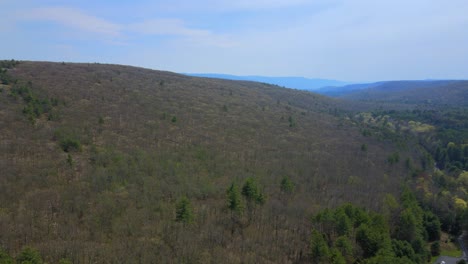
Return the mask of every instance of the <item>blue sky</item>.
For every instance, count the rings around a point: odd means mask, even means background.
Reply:
[[[290,76],[335,79],[354,82],[405,79],[468,79],[468,0],[392,0],[228,0],[176,0],[130,1],[108,0],[99,1],[77,0],[64,1],[56,0],[0,0],[0,59],[117,63],[178,72],[219,73],[243,75]]]

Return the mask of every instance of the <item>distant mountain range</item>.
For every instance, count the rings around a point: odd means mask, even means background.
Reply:
[[[419,105],[423,104],[436,105],[446,105],[448,104],[462,106],[468,105],[468,81],[464,80],[409,80],[385,81],[370,83],[353,83],[335,80],[325,79],[312,79],[301,77],[277,77],[255,76],[240,76],[224,74],[198,73],[192,74],[185,74],[190,76],[234,80],[242,80],[258,82],[276,85],[288,88],[310,91],[327,96],[358,101],[368,101],[381,102],[411,104]]]
[[[278,77],[256,76],[242,76],[223,74],[201,73],[186,73],[186,75],[197,77],[202,77],[223,79],[234,80],[241,80],[252,81],[270,84],[296,89],[302,90],[315,91],[321,88],[325,87],[338,86],[342,86],[352,84],[349,82],[340,81],[336,80],[322,79],[313,78],[313,79],[301,77]]]
[[[355,84],[338,87],[329,87],[323,88],[315,92],[328,96],[361,101],[375,101],[412,104],[448,105],[457,106],[468,106],[468,80],[423,80],[421,81],[388,81],[364,84]]]

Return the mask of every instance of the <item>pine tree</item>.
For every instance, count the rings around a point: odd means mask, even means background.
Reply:
[[[288,176],[284,176],[282,180],[281,181],[281,191],[285,193],[290,194],[294,191],[294,184]]]
[[[186,197],[182,197],[179,201],[176,206],[176,221],[179,222],[186,224],[192,223],[194,219],[194,216],[191,204],[188,198]]]
[[[230,187],[228,188],[227,193],[227,205],[231,212],[238,213],[242,213],[244,208],[241,198],[240,193],[235,183],[232,183]]]

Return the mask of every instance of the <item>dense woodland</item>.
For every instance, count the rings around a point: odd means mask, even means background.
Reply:
[[[468,112],[465,108],[423,109],[416,105],[385,109],[371,103],[350,102],[260,83],[191,77],[172,73],[118,65],[2,61],[0,67],[0,263],[189,263],[426,263],[432,255],[439,255],[441,231],[456,237],[467,225],[468,152],[466,130]]]

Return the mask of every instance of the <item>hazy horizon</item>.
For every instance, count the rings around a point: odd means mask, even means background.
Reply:
[[[123,64],[176,72],[197,73],[214,73],[247,76],[260,76],[279,77],[290,76],[337,80],[348,82],[369,82],[390,80],[463,79],[468,79],[468,34],[466,35],[468,2],[460,0],[447,2],[429,1],[346,1],[342,0],[330,1],[283,0],[269,1],[224,1],[204,0],[195,2],[186,0],[168,1],[72,1],[50,0],[38,2],[30,0],[19,1],[3,0],[1,12],[0,33],[5,37],[0,46],[0,58],[5,59],[78,62],[93,62]]]

